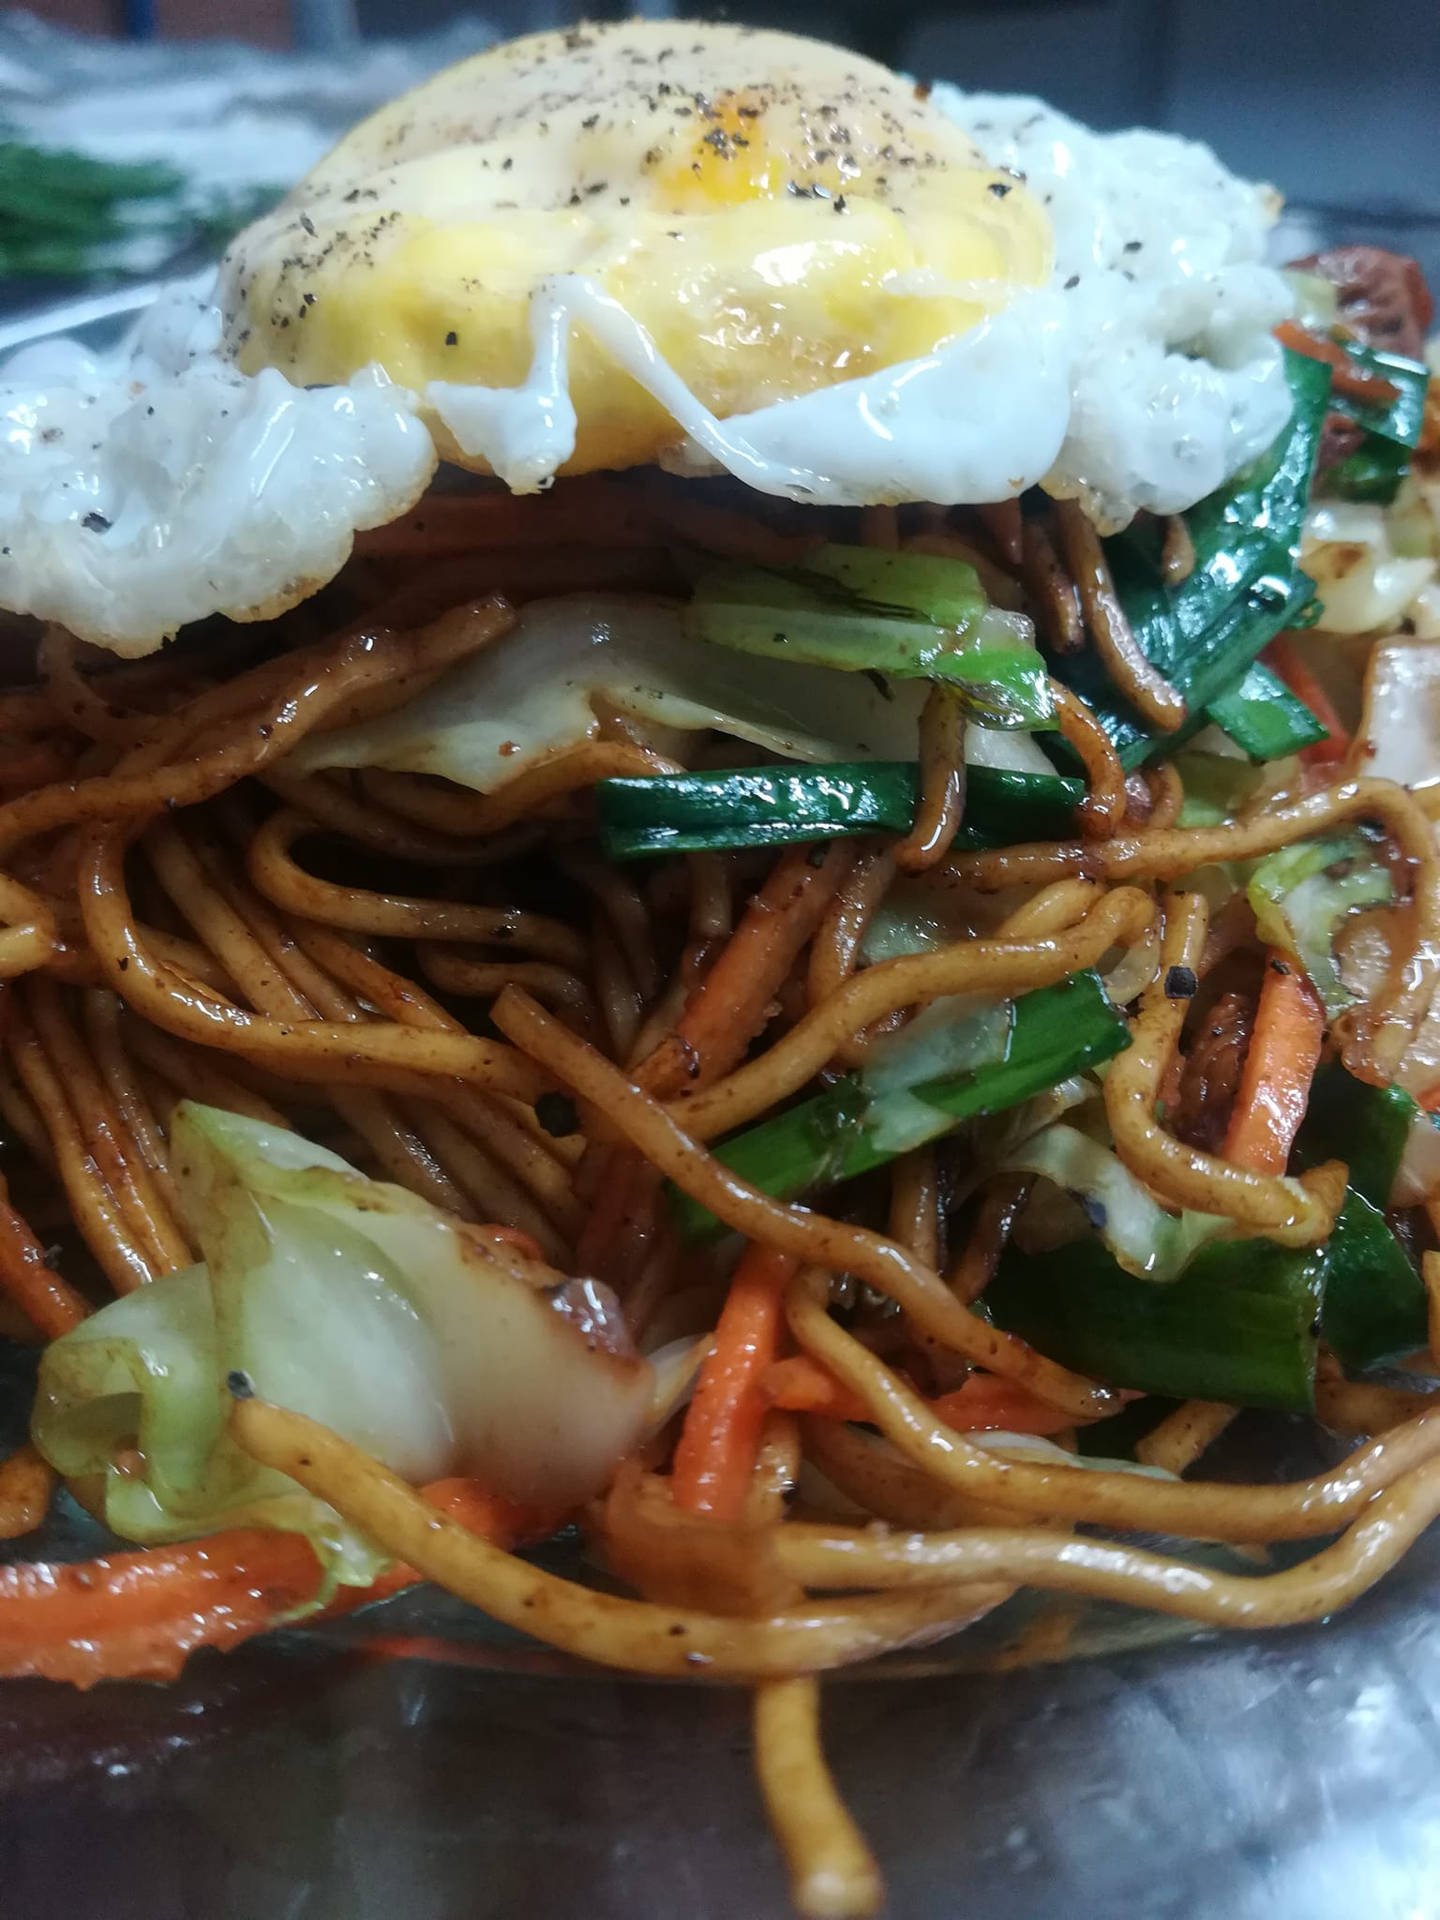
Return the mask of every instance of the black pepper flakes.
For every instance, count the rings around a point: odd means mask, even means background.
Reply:
[[[1192,968],[1182,965],[1174,965],[1169,968],[1165,976],[1164,991],[1167,998],[1174,1000],[1188,1000],[1194,997],[1198,987],[1197,976]]]
[[[458,345],[458,332],[451,330],[445,334],[444,344],[448,347],[453,347]]]

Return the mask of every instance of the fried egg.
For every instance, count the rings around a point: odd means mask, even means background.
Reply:
[[[532,36],[463,62],[365,121],[230,253],[222,283],[234,359],[246,372],[276,367],[299,385],[342,384],[373,361],[418,394],[445,457],[486,470],[493,463],[452,418],[445,397],[454,388],[515,389],[532,365],[532,304],[560,281],[580,280],[630,320],[698,406],[721,420],[922,357],[1050,278],[1052,241],[1045,213],[1012,174],[989,166],[959,127],[888,70],[843,50],[778,32],[636,21]],[[653,462],[678,440],[672,411],[597,338],[581,307],[568,344],[567,389],[576,420],[564,474]]]
[[[1262,261],[1274,196],[1231,177],[1205,149],[1159,134],[1095,135],[1032,101],[923,91],[854,54],[775,32],[638,21],[530,37],[460,64],[366,121],[233,247],[214,280],[166,295],[121,350],[99,361],[63,344],[22,355],[0,372],[0,606],[61,622],[83,637],[133,655],[207,614],[266,618],[303,599],[344,565],[356,533],[406,513],[443,458],[533,492],[562,474],[654,462],[681,473],[729,472],[759,490],[817,504],[997,502],[1037,484],[1082,501],[1104,526],[1193,504],[1272,441],[1290,406],[1273,324],[1290,307],[1286,286]]]

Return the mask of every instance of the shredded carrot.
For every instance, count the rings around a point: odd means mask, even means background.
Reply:
[[[1018,1385],[999,1376],[975,1372],[959,1388],[928,1403],[933,1414],[958,1431],[994,1430],[1044,1435],[1058,1432],[1074,1424],[1074,1416],[1045,1402]],[[871,1420],[874,1410],[807,1354],[776,1361],[766,1369],[762,1385],[765,1397],[774,1407],[845,1421]]]
[[[828,847],[793,847],[779,860],[703,980],[691,994],[672,1034],[653,1052],[641,1070],[640,1083],[652,1097],[667,1099],[700,1087],[736,1066],[765,1022],[767,1012],[800,953],[812,937],[853,857],[843,841],[832,841]]]
[[[1387,407],[1398,398],[1399,390],[1393,383],[1380,376],[1362,371],[1339,345],[1308,330],[1293,320],[1284,320],[1274,330],[1275,336],[1283,345],[1300,354],[1322,362],[1331,368],[1333,391],[1357,401]]]
[[[863,1421],[871,1416],[866,1403],[811,1356],[802,1354],[775,1361],[766,1369],[761,1387],[770,1405],[778,1409],[845,1421]]]
[[[1313,987],[1294,961],[1273,950],[1267,954],[1262,987],[1224,1150],[1227,1159],[1254,1172],[1276,1175],[1284,1174],[1293,1142],[1304,1115],[1324,1036],[1325,1011]]]
[[[28,1442],[19,1448],[0,1465],[0,1539],[18,1538],[36,1529],[45,1518],[56,1481],[54,1470]]]
[[[196,1541],[106,1556],[79,1564],[19,1564],[0,1568],[0,1676],[42,1676],[86,1687],[105,1677],[175,1677],[189,1652],[199,1645],[231,1645],[271,1626],[314,1594],[321,1577],[320,1565],[306,1539],[295,1533],[255,1528],[228,1530]]]
[[[450,1476],[432,1482],[421,1489],[422,1495],[432,1506],[493,1543],[510,1546],[545,1538],[554,1532],[564,1518],[563,1512],[552,1507],[511,1501],[486,1489],[479,1481],[467,1476]]]
[[[762,1388],[765,1372],[775,1358],[781,1323],[781,1296],[798,1263],[791,1257],[752,1242],[737,1268],[716,1329],[714,1345],[702,1368],[675,1453],[670,1490],[678,1508],[728,1521],[740,1520],[758,1454],[762,1422],[770,1404]]]
[[[1351,746],[1351,735],[1341,720],[1329,695],[1313,670],[1304,659],[1291,634],[1281,633],[1268,647],[1264,658],[1289,690],[1305,703],[1327,730],[1328,737],[1301,750],[1299,757],[1303,764],[1313,766],[1334,764],[1345,758]]]
[[[814,935],[853,859],[843,840],[824,846],[790,848],[776,864],[705,976],[691,992],[675,1026],[642,1063],[635,1077],[640,1087],[654,1098],[671,1099],[699,1089],[738,1065],[765,1022],[800,953]],[[613,1281],[625,1223],[644,1216],[659,1189],[658,1176],[640,1156],[622,1150],[608,1157],[607,1177],[596,1196],[575,1250],[582,1269]]]
[[[230,1646],[278,1624],[314,1594],[321,1581],[320,1563],[303,1535],[278,1529],[250,1528],[223,1531],[190,1542],[116,1554],[77,1564],[19,1564],[0,1568],[0,1677],[40,1676],[88,1687],[103,1678],[174,1678],[190,1652],[201,1645]],[[548,1535],[564,1516],[495,1497],[469,1478],[446,1478],[421,1489],[432,1505],[490,1541],[507,1546]],[[332,1617],[415,1583],[419,1577],[409,1566],[395,1565],[369,1587],[344,1589],[314,1620]]]
[[[974,1373],[956,1390],[930,1402],[932,1412],[959,1431],[1004,1431],[1037,1435],[1052,1435],[1076,1424],[1074,1415],[1052,1406],[1013,1381],[997,1375]]]
[[[508,1549],[548,1538],[565,1519],[562,1511],[512,1502],[487,1490],[474,1478],[453,1475],[431,1482],[420,1489],[423,1498],[443,1513],[491,1543]],[[403,1562],[395,1562],[369,1586],[341,1588],[315,1620],[335,1618],[418,1583],[422,1577]]]

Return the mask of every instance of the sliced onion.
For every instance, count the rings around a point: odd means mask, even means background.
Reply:
[[[1384,508],[1363,503],[1327,503],[1310,509],[1301,554],[1302,565],[1315,582],[1323,605],[1320,626],[1327,632],[1342,634],[1387,633],[1394,631],[1415,597],[1436,578],[1436,562],[1430,558],[1400,558],[1392,550]]]
[[[1440,639],[1391,639],[1373,647],[1365,676],[1364,705],[1359,741],[1367,772],[1416,789],[1440,784]]]

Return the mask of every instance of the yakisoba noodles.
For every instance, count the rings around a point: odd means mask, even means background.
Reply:
[[[425,1578],[565,1653],[629,1671],[753,1684],[759,1781],[803,1913],[872,1913],[882,1882],[823,1764],[817,1675],[964,1630],[1023,1586],[1067,1597],[1035,1643],[1056,1649],[1091,1599],[1251,1628],[1319,1618],[1365,1591],[1440,1511],[1440,1007],[1439,739],[1389,746],[1409,686],[1440,670],[1433,428],[1418,358],[1430,312],[1411,271],[1385,255],[1307,262],[1289,282],[1261,264],[1268,201],[1185,144],[1093,135],[1033,106],[914,91],[864,61],[786,36],[639,24],[517,44],[457,69],[355,133],[226,260],[211,309],[171,301],[112,365],[76,362],[6,406],[51,409],[60,441],[10,435],[0,601],[16,613],[13,685],[0,693],[0,1283],[7,1337],[44,1343],[28,1444],[0,1465],[0,1669],[75,1681],[176,1671],[191,1648],[370,1604]],[[1295,1482],[1206,1477],[1206,1454],[1250,1408],[1311,1414],[1333,1464]],[[96,1559],[71,1571],[30,1541],[56,1498],[90,1510]],[[577,1528],[603,1584],[538,1569],[523,1549]],[[84,463],[86,511],[56,508],[60,459]],[[678,117],[641,77],[662,56]],[[1361,305],[1388,353],[1365,359]]]

